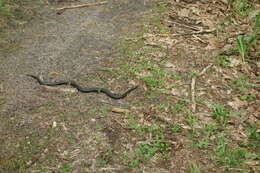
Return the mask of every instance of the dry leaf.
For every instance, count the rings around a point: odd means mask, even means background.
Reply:
[[[178,11],[178,15],[182,17],[189,17],[189,10],[187,9],[180,9],[182,10]]]
[[[171,89],[171,94],[176,96],[180,96],[181,95],[180,91],[174,88]]]
[[[147,91],[148,89],[145,83],[143,86],[144,91]]]
[[[165,65],[166,68],[175,68],[175,65],[174,64],[170,62],[166,62]]]
[[[130,113],[131,111],[127,109],[119,108],[112,108],[112,110],[110,111],[117,113]]]
[[[245,106],[248,104],[246,101],[242,101],[238,98],[236,98],[238,97],[234,98],[234,101],[228,102],[228,105],[232,107],[233,109],[238,110],[240,107]]]
[[[235,67],[239,65],[240,65],[241,61],[237,59],[232,58],[228,59],[230,60],[230,65],[231,67]]]
[[[50,75],[53,76],[59,76],[61,74],[58,72],[51,72]]]
[[[55,120],[52,125],[53,128],[56,128],[57,126],[57,124]]]

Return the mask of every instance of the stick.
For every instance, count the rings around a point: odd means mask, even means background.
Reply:
[[[193,77],[191,83],[191,96],[192,108],[192,112],[195,113],[196,111],[196,96],[195,98],[196,92],[195,88],[196,84],[196,81],[197,77],[201,76],[214,64],[210,64],[202,70],[198,75]]]
[[[71,6],[66,6],[61,8],[57,8],[57,12],[58,10],[57,14],[60,15],[61,14],[67,9],[81,8],[86,7],[96,6],[105,4],[109,3],[106,1],[101,1],[103,2],[92,3],[88,3],[79,5]]]
[[[215,32],[215,30],[202,30],[204,31],[199,31],[188,33],[182,33],[176,34],[172,34],[172,36],[177,36],[188,35],[192,35],[205,34],[209,34]]]
[[[173,21],[163,20],[166,22],[173,24],[181,25],[182,26],[188,28],[192,30],[199,31],[201,30],[199,27],[193,26],[188,25],[188,24],[176,22],[177,21]]]
[[[213,64],[210,64],[202,70],[198,75],[198,76],[202,76]]]
[[[191,86],[191,94],[192,108],[192,112],[195,113],[196,111],[196,107],[195,92],[196,78],[196,77],[195,75],[192,79]]]

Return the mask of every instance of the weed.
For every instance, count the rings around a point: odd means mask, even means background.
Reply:
[[[192,138],[197,136],[195,127],[194,126],[194,125],[196,121],[197,120],[195,116],[193,116],[192,112],[190,110],[186,110],[186,112],[187,116],[186,116],[185,120],[189,126],[190,128],[191,136]]]
[[[149,126],[148,131],[153,132],[160,132],[161,130],[160,126],[156,124],[151,124],[153,125]]]
[[[178,113],[182,111],[186,105],[186,101],[182,99],[180,99],[177,104],[176,104],[170,108],[172,114],[174,114]]]
[[[122,155],[122,157],[124,160],[128,160],[129,158],[129,153],[128,152],[124,152]]]
[[[98,131],[102,131],[103,128],[102,127],[100,124],[96,124],[95,129]]]
[[[216,137],[216,147],[214,150],[217,156],[217,161],[221,164],[230,167],[230,168],[235,167],[241,167],[241,165],[244,161],[247,154],[246,150],[242,148],[232,147],[234,148],[229,147],[226,143],[225,135],[222,132],[222,134]]]
[[[159,30],[160,33],[165,33],[167,31],[168,27],[164,25],[160,24],[158,24],[156,25]]]
[[[170,78],[173,80],[181,80],[182,79],[182,75],[180,74],[172,74]]]
[[[190,127],[193,127],[195,120],[195,119],[192,115],[188,115],[185,119],[187,123]]]
[[[135,53],[134,53],[133,49],[128,48],[128,49],[125,50],[125,55],[128,57],[133,57]]]
[[[189,162],[188,172],[191,173],[201,173],[200,169],[199,168],[195,162]]]
[[[171,129],[172,133],[176,133],[180,131],[181,129],[181,127],[179,123],[178,122],[174,122],[171,127]]]
[[[193,72],[190,72],[190,76],[193,77],[197,76],[199,73],[195,71],[191,71]]]
[[[248,77],[246,76],[242,76],[233,80],[232,81],[232,87],[237,90],[239,91],[243,91],[241,92],[248,90],[248,89],[250,86],[250,84],[248,82]]]
[[[133,160],[127,165],[131,168],[134,168],[135,167],[139,164],[139,160]]]
[[[252,124],[254,125],[250,125],[250,127],[248,127],[249,137],[248,136],[249,145],[252,146],[253,150],[259,153],[260,155],[259,151],[256,150],[260,148],[260,133],[258,129],[256,124]]]
[[[231,10],[235,13],[236,13],[240,14],[243,17],[247,16],[249,11],[250,11],[252,7],[251,3],[247,0],[234,0],[232,4],[233,5],[233,9]]]
[[[208,123],[210,124],[205,124],[204,128],[206,129],[207,133],[207,137],[209,137],[213,135],[213,133],[217,131],[217,127],[215,123]]]
[[[223,125],[225,125],[226,124],[229,117],[230,117],[230,113],[228,109],[222,104],[214,104],[212,115],[212,118],[218,121]]]
[[[196,100],[196,102],[200,103],[204,103],[205,99],[203,98],[197,97]]]
[[[12,17],[13,16],[12,11],[10,7],[8,7],[8,1],[4,0],[0,0],[0,15],[8,17]]]
[[[209,139],[202,139],[201,141],[200,139],[196,145],[198,148],[203,149],[207,149],[209,147],[210,143]]]
[[[6,103],[6,99],[4,97],[0,97],[0,106]]]
[[[161,79],[156,79],[151,75],[143,77],[142,78],[143,80],[149,88],[153,90],[154,89],[158,87],[164,83],[165,82]]]
[[[248,49],[248,45],[245,39],[245,35],[239,35],[237,38],[237,47],[239,51],[240,55],[242,59],[242,62],[245,62],[245,58],[247,57]]]
[[[255,100],[256,99],[256,95],[254,94],[250,94],[246,95],[241,95],[240,98],[242,100]]]
[[[258,32],[260,29],[260,13],[259,11],[255,18],[254,27],[255,28],[253,28],[256,33],[258,33]]]
[[[157,152],[162,151],[160,152],[167,151],[171,148],[169,148],[169,144],[164,141],[164,136],[156,135],[154,140],[152,142],[148,142],[146,141],[138,145],[138,150],[137,148],[138,153],[146,157],[147,158],[152,158],[155,154]]]
[[[98,159],[98,163],[102,166],[106,165],[110,162],[113,155],[113,153],[112,149],[108,149],[105,153],[101,154],[100,158]]]
[[[158,148],[149,142],[143,142],[143,143],[138,145],[138,152],[148,158],[149,158],[153,157],[156,152],[157,152]]]
[[[231,63],[228,56],[218,56],[218,62],[220,66],[224,67],[228,67],[232,64]]]
[[[259,36],[259,27],[260,29],[258,22],[259,24],[260,19],[259,19],[260,14],[258,15],[257,16],[256,23],[254,28],[252,29],[254,30],[252,34],[248,35],[239,35],[237,38],[237,48],[239,52],[242,59],[242,62],[245,62],[245,59],[248,58],[249,53],[250,49],[252,46],[257,44],[257,40]]]
[[[60,171],[63,172],[67,172],[71,171],[72,167],[70,163],[62,163],[59,168]]]

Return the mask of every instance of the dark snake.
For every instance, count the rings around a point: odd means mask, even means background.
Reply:
[[[92,92],[99,93],[103,93],[110,97],[110,98],[117,99],[121,99],[125,97],[132,91],[138,88],[138,85],[131,88],[126,91],[122,94],[119,94],[113,93],[107,89],[105,88],[96,88],[98,87],[90,88],[84,88],[78,85],[76,82],[72,81],[67,81],[51,82],[43,81],[38,77],[34,75],[26,75],[33,78],[37,80],[37,82],[41,85],[52,86],[65,85],[69,85],[75,88],[79,91],[83,93],[88,93]]]

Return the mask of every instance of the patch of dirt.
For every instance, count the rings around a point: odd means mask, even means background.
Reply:
[[[100,74],[109,73],[107,65],[102,62],[106,59],[114,59],[120,56],[121,44],[121,39],[138,28],[145,12],[151,7],[152,2],[141,0],[109,0],[107,4],[94,7],[67,10],[61,15],[56,15],[56,8],[90,2],[83,0],[81,1],[40,1],[45,4],[39,10],[40,16],[24,25],[12,31],[12,38],[19,41],[20,48],[7,54],[1,54],[0,73],[1,73],[0,104],[1,113],[0,120],[0,140],[4,142],[0,143],[0,166],[6,172],[67,172],[93,172],[102,171],[102,164],[108,159],[102,156],[114,143],[117,138],[116,134],[104,129],[111,126],[103,117],[109,116],[108,111],[110,105],[123,105],[133,98],[133,95],[123,100],[115,101],[102,94],[91,94],[73,93],[56,90],[56,91],[49,90],[41,86],[34,80],[25,76],[27,74],[41,75],[46,80],[60,80],[64,79],[77,81],[85,86],[97,86],[110,88],[116,92],[124,91],[129,85],[116,85],[112,80],[113,76],[105,78],[100,78]]]

